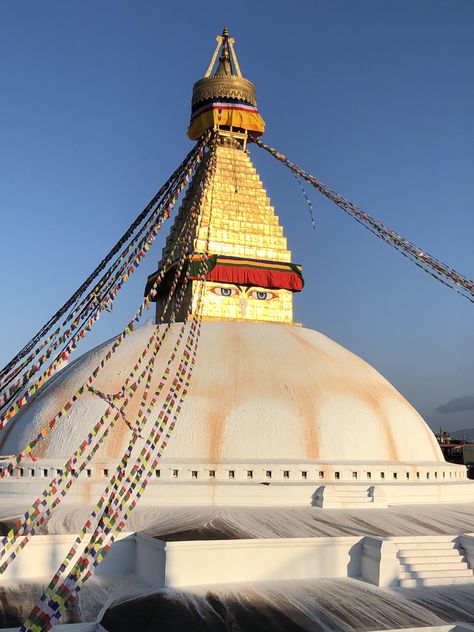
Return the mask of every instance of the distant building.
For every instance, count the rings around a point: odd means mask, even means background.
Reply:
[[[450,433],[440,429],[435,435],[443,454],[444,458],[449,462],[459,464],[463,464],[468,466],[468,478],[474,478],[474,444],[465,438],[461,439],[453,439]]]

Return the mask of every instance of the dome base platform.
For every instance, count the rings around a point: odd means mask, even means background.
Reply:
[[[396,505],[474,502],[474,481],[467,480],[464,466],[438,462],[420,464],[394,463],[335,463],[247,462],[233,462],[209,464],[163,458],[159,469],[155,470],[141,501],[142,505],[159,506],[313,506],[324,508],[378,508]],[[50,479],[63,464],[59,459],[40,459],[33,463],[25,463],[16,468],[14,475],[0,480],[0,501],[20,500],[30,502],[40,495]],[[115,470],[117,464],[114,460],[94,463],[81,473],[65,498],[62,504],[93,504],[102,493],[108,479]]]

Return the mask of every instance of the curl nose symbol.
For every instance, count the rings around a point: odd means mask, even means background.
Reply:
[[[246,316],[247,302],[248,301],[244,298],[243,297],[240,301],[240,305],[242,316]]]

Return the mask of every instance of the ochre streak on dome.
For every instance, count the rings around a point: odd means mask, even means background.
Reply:
[[[434,457],[439,458],[441,451],[439,444],[434,434],[431,430],[428,425],[415,409],[415,412],[420,419],[420,422],[426,435],[428,438],[433,449]],[[402,394],[397,391],[395,391],[399,401],[405,405],[411,405],[405,398]]]
[[[392,397],[399,394],[389,385],[382,381],[377,386],[377,394],[372,394],[366,382],[358,382],[355,371],[349,378],[336,377],[328,375],[323,378],[320,383],[321,391],[329,393],[333,395],[339,393],[343,397],[354,397],[365,404],[376,413],[377,417],[382,424],[387,446],[391,460],[398,460],[398,454],[390,423],[385,408],[380,402],[380,389],[387,392],[387,396]],[[319,362],[323,356],[327,364],[334,366],[335,370],[341,362],[329,354],[324,353],[321,349],[308,342],[294,331],[290,330],[294,338],[304,349],[309,350],[311,354],[316,355]],[[353,356],[356,363],[360,365],[363,361],[355,356]],[[308,421],[312,421],[305,418],[305,423],[308,428]],[[314,401],[314,392],[312,398]],[[314,458],[308,455],[308,458]],[[310,424],[314,427],[314,423]]]
[[[301,413],[304,425],[303,433],[304,447],[304,451],[306,459],[312,459],[317,460],[320,456],[320,430],[318,416],[315,404],[320,404],[321,395],[318,388],[317,399],[313,385],[306,387],[300,383],[294,394],[294,399],[297,406]],[[299,336],[293,328],[288,328],[288,334],[306,351],[314,352],[314,347]]]
[[[319,426],[316,425],[317,422],[308,416],[306,419],[305,428],[306,432],[305,443],[305,452],[306,458],[311,459],[318,459],[320,454],[319,451]]]
[[[372,409],[376,411],[378,419],[382,423],[391,460],[395,461],[399,460],[398,452],[392,431],[390,420],[387,417],[387,413],[385,408],[381,402],[380,395],[372,394],[367,390],[366,400],[371,403]],[[384,387],[388,395],[393,396],[393,389]]]
[[[221,411],[213,411],[210,416],[209,421],[209,454],[211,465],[216,463],[220,460],[224,426],[224,416]]]
[[[130,433],[130,429],[125,422],[120,416],[114,427],[114,432],[111,434],[109,439],[106,443],[106,453],[109,458],[117,458],[119,454],[123,451],[123,446],[127,444],[126,440]]]
[[[433,449],[434,455],[437,459],[440,455],[441,450],[435,436],[419,413],[415,409],[414,412],[420,419],[424,432],[428,438]],[[405,406],[412,406],[408,401],[403,395],[393,388],[390,392],[391,392],[391,396],[397,399]]]
[[[295,399],[300,408],[305,408],[302,412],[302,416],[304,423],[304,445],[306,458],[311,459],[316,459],[320,458],[320,429],[318,415],[316,410],[315,391],[313,384],[310,388],[306,388],[300,383]],[[335,361],[330,355],[325,353],[320,349],[316,349],[313,345],[302,338],[299,331],[289,328],[288,331],[296,343],[302,347],[307,352],[309,351],[311,355],[317,354],[319,361],[322,357],[331,362]],[[318,397],[317,404],[321,406],[322,395],[323,389],[318,388]]]
[[[44,438],[38,445],[38,447],[34,452],[34,456],[37,458],[43,458],[47,455],[49,447],[50,447],[51,439],[52,438],[51,433],[48,433]]]
[[[319,426],[315,409],[315,402],[316,400],[314,390],[305,386],[300,384],[296,390],[295,397],[295,403],[301,415],[304,425],[303,432],[304,450],[305,458],[315,460],[320,457],[320,453]]]
[[[220,411],[213,410],[210,416],[209,423],[209,454],[211,463],[217,463],[221,457],[225,423],[226,418],[238,400],[238,392],[242,385],[243,376],[239,360],[240,356],[238,352],[242,342],[237,330],[233,327],[232,332],[228,337],[222,355],[229,355],[235,359],[231,366],[232,374],[227,384],[218,383],[215,393],[209,393],[210,401],[220,400]],[[222,366],[226,366],[225,359],[216,356],[214,361],[219,362],[223,361]]]
[[[127,424],[122,417],[119,417],[114,427],[114,431],[110,434],[106,444],[106,455],[110,458],[117,458],[123,453],[124,447],[128,443],[131,431],[129,424],[134,427],[139,419],[138,414],[145,389],[145,381],[142,382],[134,393],[124,413]],[[159,369],[154,371],[149,388],[149,393],[146,408],[151,401],[152,397],[158,386],[163,374],[162,370]],[[121,380],[118,375],[115,382],[103,387],[106,392],[111,393],[115,393],[119,391],[121,386]],[[161,396],[153,408],[152,418],[154,419],[159,412],[164,399]],[[150,358],[150,352],[149,351],[143,360],[143,367]],[[140,354],[134,359],[134,363],[139,361]],[[146,434],[146,430],[145,432],[140,434]]]

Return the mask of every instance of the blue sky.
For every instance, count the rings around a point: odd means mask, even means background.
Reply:
[[[218,33],[226,23],[235,37],[242,73],[256,83],[259,107],[268,125],[264,140],[418,245],[472,278],[474,274],[473,232],[474,98],[474,3],[470,0],[370,0],[213,3],[104,0],[37,3],[5,0],[0,5],[0,216],[1,309],[0,361],[3,365],[73,292],[192,146],[186,135],[192,85],[205,71]],[[307,326],[322,331],[375,365],[415,406],[433,427],[474,427],[474,305],[434,281],[312,190],[318,228],[313,232],[304,199],[291,173],[255,147],[252,156],[286,231],[294,261],[303,264],[307,287],[295,300],[296,317]],[[146,275],[155,270],[163,240],[159,239],[140,271],[128,284],[111,316],[102,318],[83,350],[115,333],[140,302]]]

